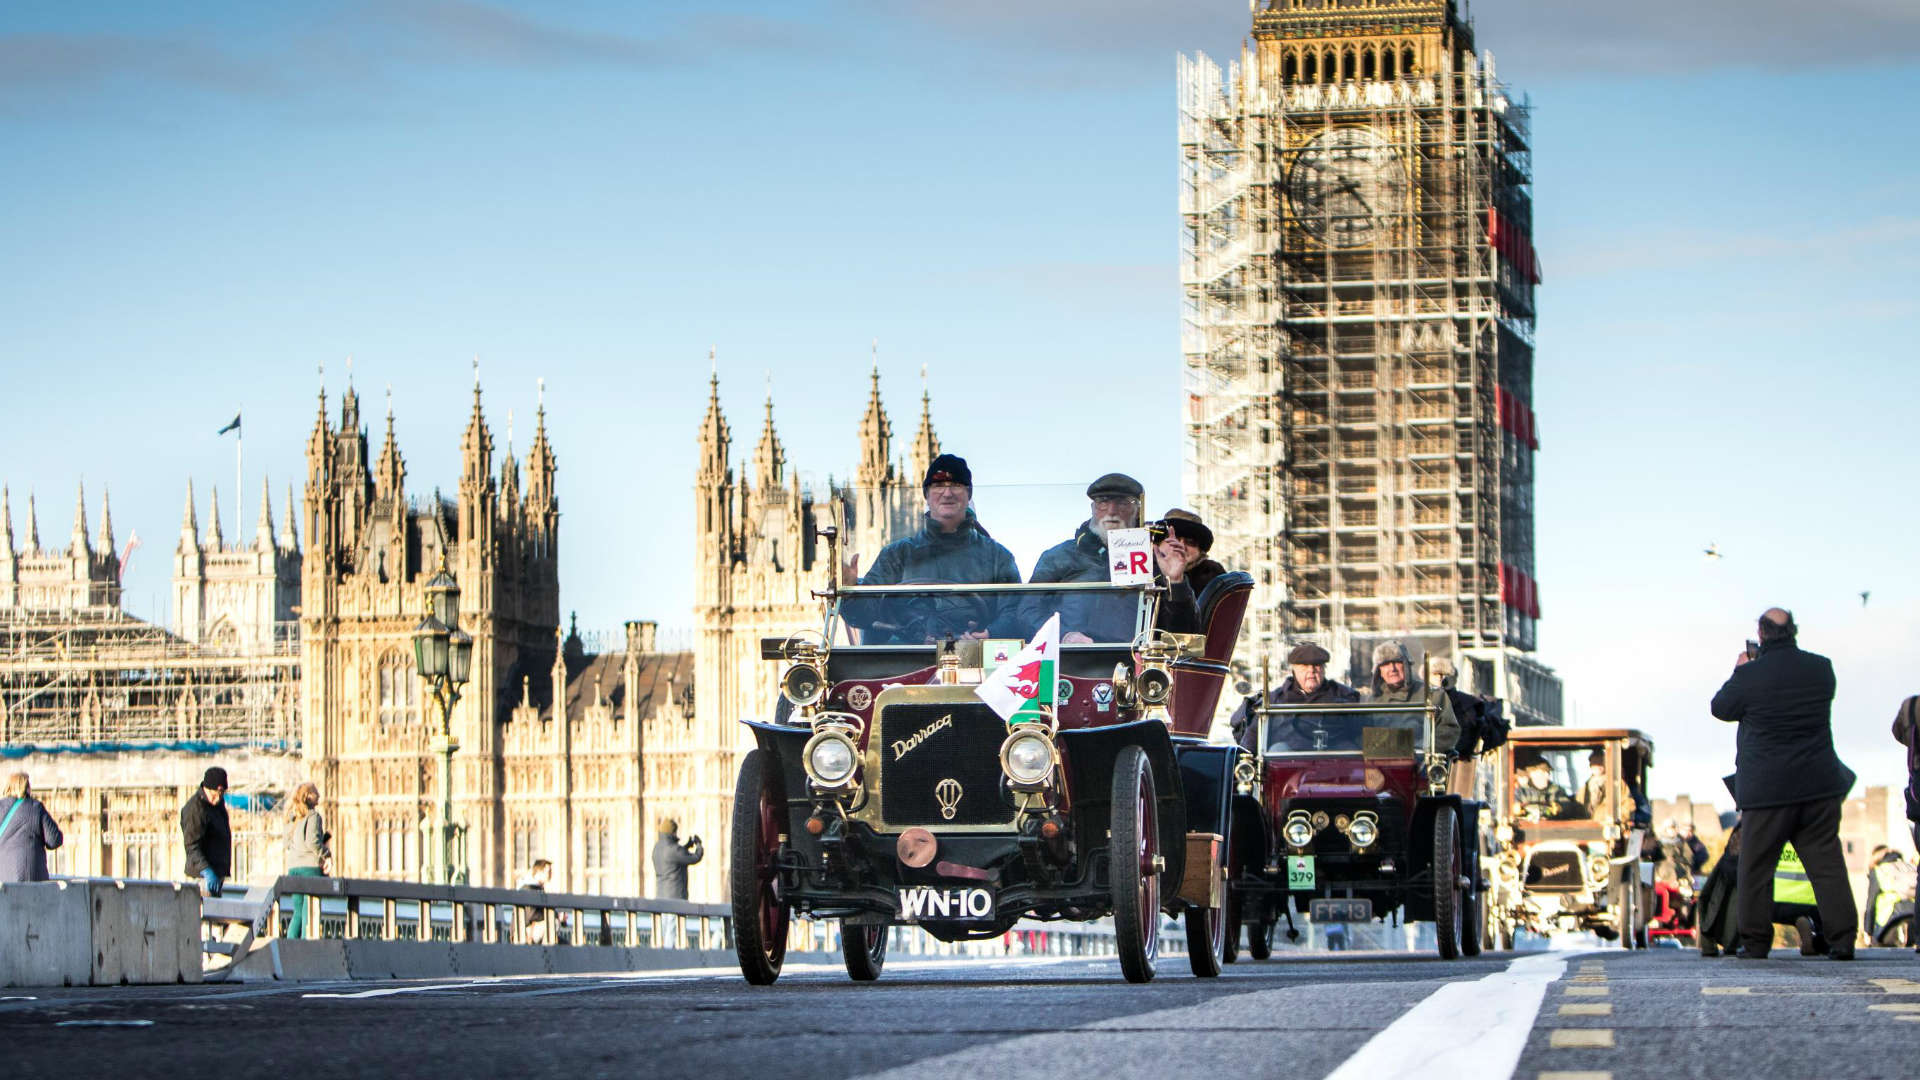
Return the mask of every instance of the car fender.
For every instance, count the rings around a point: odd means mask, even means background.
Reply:
[[[1156,719],[1143,719],[1131,723],[1061,730],[1057,736],[1067,772],[1066,778],[1072,797],[1073,829],[1085,848],[1107,847],[1110,814],[1111,782],[1116,757],[1127,745],[1143,748],[1155,783],[1161,853],[1165,860],[1164,881],[1178,884],[1184,872],[1187,824],[1186,799],[1181,772],[1166,725]],[[1176,889],[1162,888],[1162,896],[1172,897]]]

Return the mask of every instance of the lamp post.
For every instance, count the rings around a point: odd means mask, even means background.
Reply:
[[[429,876],[448,884],[461,884],[467,880],[463,826],[455,824],[453,817],[452,778],[453,756],[460,746],[451,729],[451,712],[471,674],[473,638],[458,628],[460,587],[448,569],[443,552],[437,574],[425,585],[428,613],[415,630],[413,640],[417,668],[438,711],[437,727],[432,738],[432,749],[440,757],[439,782],[440,808],[435,872]]]

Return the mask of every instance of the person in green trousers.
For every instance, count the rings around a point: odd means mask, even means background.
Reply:
[[[319,792],[313,782],[302,782],[291,799],[290,821],[284,840],[286,873],[291,876],[323,876],[329,855],[328,843],[331,835],[325,830],[322,816],[318,810]],[[309,901],[303,896],[294,896],[293,915],[287,925],[284,937],[290,939],[304,939],[308,930],[306,916]]]

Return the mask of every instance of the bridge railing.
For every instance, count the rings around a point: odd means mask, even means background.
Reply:
[[[260,936],[271,939],[286,939],[295,905],[307,907],[300,937],[318,939],[504,944],[590,948],[611,946],[665,950],[732,950],[733,942],[731,908],[725,905],[652,898],[542,892],[538,890],[425,884],[366,879],[287,876],[248,895],[267,902]],[[1084,923],[1023,921],[1004,934],[980,941],[942,942],[906,925],[892,928],[888,951],[895,956],[1096,956],[1114,954],[1114,933],[1110,922]],[[796,918],[791,922],[788,950],[801,953],[838,953],[840,922]],[[1162,929],[1162,954],[1183,955],[1186,938],[1170,923]]]

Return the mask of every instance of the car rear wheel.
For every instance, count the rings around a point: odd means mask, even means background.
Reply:
[[[872,925],[855,925],[842,921],[840,937],[845,965],[851,978],[856,981],[873,981],[878,979],[885,961],[889,931],[888,926]]]
[[[786,805],[776,763],[766,751],[755,748],[742,759],[732,810],[730,894],[736,952],[745,978],[752,985],[770,985],[778,978],[784,961],[790,916],[786,906],[777,896],[775,861]]]
[[[1442,959],[1452,960],[1459,956],[1461,950],[1463,905],[1460,885],[1461,867],[1460,852],[1457,840],[1457,817],[1453,807],[1444,805],[1437,808],[1433,817],[1432,844],[1433,913],[1438,953]]]
[[[1232,964],[1237,962],[1243,930],[1242,921],[1242,903],[1228,886],[1226,893],[1225,907],[1222,913],[1225,927],[1222,944],[1222,964]]]
[[[1110,873],[1117,951],[1126,980],[1141,984],[1154,978],[1158,947],[1160,910],[1158,866],[1159,854],[1156,795],[1151,770],[1143,748],[1128,745],[1116,756],[1113,773],[1110,830]]]
[[[1486,928],[1483,912],[1486,903],[1483,893],[1476,891],[1466,894],[1461,920],[1461,932],[1460,945],[1463,956],[1472,957],[1481,955]]]

